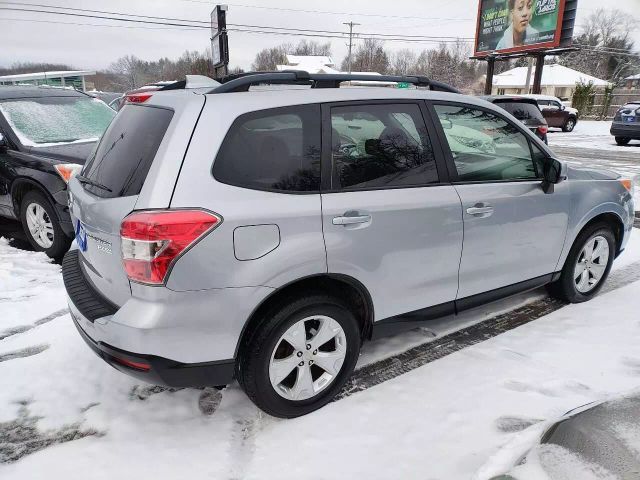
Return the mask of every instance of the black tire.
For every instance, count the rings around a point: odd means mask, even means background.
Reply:
[[[62,258],[69,249],[72,241],[62,230],[59,220],[54,208],[44,194],[36,190],[31,190],[25,194],[21,201],[20,210],[20,218],[26,237],[33,248],[37,251],[42,251],[49,257],[57,260]],[[49,248],[45,248],[39,244],[32,235],[28,227],[26,216],[28,206],[34,203],[40,205],[45,211],[53,227],[53,243]]]
[[[340,390],[352,373],[358,358],[361,342],[360,331],[357,320],[354,315],[340,299],[324,294],[311,294],[298,299],[284,302],[267,314],[242,349],[237,369],[238,380],[247,395],[257,406],[270,415],[283,418],[292,418],[307,414],[329,403]],[[328,386],[313,397],[305,400],[293,401],[280,396],[272,385],[269,376],[269,366],[271,356],[281,337],[292,325],[302,319],[314,315],[326,315],[338,322],[344,331],[346,340],[346,355],[340,371]]]
[[[563,132],[570,132],[574,130],[576,123],[577,125],[577,120],[573,117],[569,117],[565,123],[562,128]]]
[[[582,231],[576,239],[572,247],[566,260],[559,279],[548,286],[549,293],[554,297],[572,303],[580,303],[589,300],[599,292],[606,280],[610,271],[615,256],[616,248],[616,242],[614,234],[611,227],[607,224],[599,223],[591,226]],[[603,236],[607,241],[609,249],[609,258],[603,275],[596,286],[588,292],[584,293],[578,291],[575,284],[574,273],[579,254],[584,246],[589,240],[598,235]]]
[[[616,143],[620,146],[624,146],[628,144],[629,143],[631,139],[628,137],[620,137],[616,136],[615,139]]]

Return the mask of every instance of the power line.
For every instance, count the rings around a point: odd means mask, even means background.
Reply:
[[[318,10],[300,9],[280,7],[253,5],[230,3],[226,5],[243,8],[250,8],[280,11],[284,11],[304,13],[322,14],[348,16],[377,17],[385,18],[406,19],[436,20],[475,21],[474,18],[433,17],[406,16],[396,15],[388,15],[368,13],[348,12]],[[211,2],[206,0],[180,0],[187,2],[211,5]]]
[[[12,22],[14,21],[32,23],[40,23],[55,24],[79,26],[101,27],[134,29],[157,30],[167,30],[190,31],[201,31],[200,29],[191,27],[150,27],[138,25],[121,25],[107,24],[85,23],[67,22],[51,20],[28,19],[14,18],[0,18],[0,21],[7,21]]]
[[[227,30],[248,33],[301,36],[323,38],[344,38],[345,33],[337,31],[330,31],[298,29],[285,27],[274,27],[254,25],[232,24],[228,24],[242,28],[230,28]],[[181,23],[125,18],[84,13],[58,12],[26,8],[0,7],[1,10],[59,15],[107,20],[155,25],[209,29],[209,26],[203,25],[193,25]],[[367,33],[362,38],[378,39],[388,41],[411,43],[446,43],[462,41],[467,41],[467,39],[458,39],[454,40],[450,37],[409,36],[385,34]],[[116,15],[127,15],[125,14],[117,13]],[[301,33],[303,32],[314,32],[312,33]]]
[[[192,19],[186,19],[133,14],[119,12],[99,10],[76,8],[62,6],[28,3],[10,2],[0,1],[0,4],[61,9],[77,12],[84,12],[93,13],[159,20],[163,20],[175,22],[187,22],[203,24],[206,26],[194,25],[192,27],[203,28],[209,28],[210,22]],[[343,34],[345,32],[329,30],[305,29],[297,28],[242,24],[227,23],[228,26],[232,26],[246,28],[254,28],[268,30],[281,30],[299,32],[327,33],[332,34]],[[388,34],[372,32],[363,32],[364,35],[396,38],[401,37],[421,39],[423,38],[432,39],[459,39],[470,40],[473,38],[467,37],[443,36],[417,35],[393,34]],[[119,21],[131,21],[131,19],[105,17],[105,19]],[[39,13],[60,14],[65,14],[65,12],[38,11]]]

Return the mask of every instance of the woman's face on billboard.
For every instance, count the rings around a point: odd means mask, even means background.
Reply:
[[[514,7],[511,12],[513,29],[517,34],[523,33],[526,29],[532,17],[533,0],[515,0]]]

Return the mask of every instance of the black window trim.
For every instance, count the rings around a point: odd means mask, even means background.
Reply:
[[[451,185],[445,158],[437,133],[437,127],[427,109],[423,99],[403,99],[379,99],[343,101],[322,103],[322,137],[321,160],[321,193],[341,193],[386,190],[433,187]],[[369,105],[397,105],[400,104],[410,104],[418,107],[425,125],[433,150],[439,182],[422,184],[366,187],[355,188],[351,187],[345,188],[333,188],[331,184],[333,164],[332,155],[332,140],[331,109],[335,107],[343,107]]]
[[[458,101],[438,100],[426,100],[425,102],[435,125],[436,133],[438,137],[438,142],[445,154],[446,164],[452,185],[507,183],[516,183],[531,182],[540,183],[543,179],[540,177],[533,179],[529,178],[521,179],[490,180],[460,181],[454,159],[444,132],[444,129],[438,119],[439,118],[435,109],[435,105],[471,107],[494,115],[514,126],[524,135],[528,142],[531,159],[535,170],[535,163],[533,159],[533,148],[531,136],[537,137],[523,124],[519,125],[511,121],[504,115],[500,112],[483,106]],[[548,159],[552,158],[542,149],[536,145],[541,153]]]
[[[227,130],[211,165],[210,172],[211,176],[219,183],[245,189],[275,193],[283,195],[318,195],[322,192],[323,170],[323,156],[322,152],[323,148],[322,126],[320,126],[320,143],[321,147],[320,158],[320,186],[318,190],[297,191],[277,189],[265,187],[250,186],[243,184],[233,182],[223,181],[217,178],[214,173],[214,168],[219,156],[222,146],[228,138],[230,132],[236,127],[238,123],[257,118],[261,118],[270,112],[276,112],[281,111],[285,114],[291,114],[291,109],[303,107],[310,107],[317,111],[314,112],[317,118],[321,116],[321,103],[303,103],[297,104],[268,108],[246,112],[236,117],[233,121],[231,125]]]

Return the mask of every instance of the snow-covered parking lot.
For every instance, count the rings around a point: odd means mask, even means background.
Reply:
[[[78,335],[67,312],[59,265],[51,264],[42,254],[17,250],[0,239],[0,458],[0,478],[15,479],[211,478],[216,479],[254,478],[309,479],[363,478],[444,479],[488,478],[507,469],[538,437],[547,424],[572,408],[640,387],[640,283],[636,274],[640,271],[640,231],[635,229],[627,250],[614,265],[610,289],[589,303],[567,306],[509,332],[453,353],[398,377],[335,402],[310,415],[294,420],[278,420],[260,413],[235,384],[220,392],[214,389],[169,391],[140,384],[106,365],[89,350]],[[420,330],[367,345],[360,364],[370,363],[431,338]],[[498,312],[542,297],[539,291],[471,312],[456,321],[457,326],[485,320]]]
[[[567,411],[588,403],[640,390],[640,230],[635,228],[626,250],[616,263],[602,293],[588,303],[533,310],[548,300],[541,289],[464,313],[454,320],[433,322],[426,328],[365,344],[356,375],[378,364],[386,364],[385,380],[352,385],[340,399],[305,417],[292,420],[275,419],[259,411],[234,383],[224,389],[167,389],[141,383],[109,367],[86,347],[70,319],[59,267],[42,254],[19,250],[0,237],[0,479],[79,479],[150,478],[155,480],[185,478],[236,479],[487,479],[511,470],[522,480],[542,478],[513,465],[538,441],[542,432]],[[640,174],[640,146],[617,147],[608,133],[610,122],[581,121],[573,133],[551,132],[548,143],[561,157],[576,164],[609,168],[633,177]],[[554,478],[575,480],[616,478],[570,455],[559,456]],[[489,324],[511,314],[525,316],[506,331],[465,340],[464,335],[448,336],[454,330]],[[422,345],[433,346],[427,360],[403,366],[401,353]],[[624,426],[634,445],[640,445],[640,425]]]

